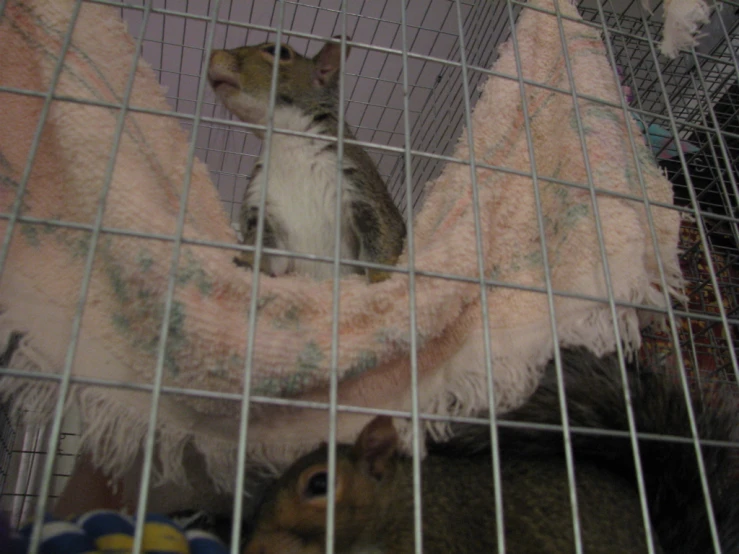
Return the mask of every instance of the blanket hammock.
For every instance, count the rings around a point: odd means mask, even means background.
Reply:
[[[55,375],[64,368],[91,241],[91,229],[100,203],[119,110],[135,46],[114,8],[86,2],[82,4],[27,181],[22,182],[30,148],[73,10],[74,0],[9,0],[0,25],[0,86],[36,92],[27,95],[1,88],[0,167],[0,227],[9,245],[0,278],[0,342],[16,342],[8,368]],[[583,152],[555,9],[560,11],[594,185],[597,203],[616,302],[662,308],[665,290],[678,297],[682,281],[677,259],[679,212],[652,204],[656,253],[644,203],[617,195],[631,195],[670,205],[672,189],[658,169],[634,122],[620,106],[618,83],[597,28],[583,24],[574,6],[555,0],[530,0],[515,27],[524,79],[550,87],[525,86],[553,289],[562,292],[607,297]],[[71,371],[73,377],[146,384],[153,382],[188,151],[188,136],[175,118],[145,111],[169,109],[155,73],[140,59],[101,221],[105,230],[97,241]],[[510,171],[477,168],[485,278],[526,288],[489,287],[487,299],[497,412],[518,407],[536,387],[541,369],[553,351],[533,184],[514,50],[510,41],[502,45],[494,71],[511,77],[490,76],[472,116],[475,161]],[[236,250],[201,243],[237,244],[236,238],[204,164],[194,160],[163,367],[164,386],[239,394],[243,389],[252,273],[231,263]],[[339,404],[403,410],[411,409],[409,274],[400,272],[385,282],[369,285],[359,276],[343,278],[340,288],[337,376]],[[327,402],[331,367],[332,284],[294,276],[273,278],[261,274],[251,382],[252,395]],[[415,276],[419,395],[421,412],[444,415],[469,414],[488,407],[479,286],[475,282]],[[203,456],[214,490],[230,490],[234,482],[240,403],[207,396],[162,394],[158,408],[157,477],[164,482],[186,482],[183,458],[186,446]],[[414,223],[415,269],[479,279],[469,164],[450,163],[428,187],[425,202]],[[129,471],[144,442],[151,406],[150,392],[72,382],[67,402],[81,413],[83,447],[112,476]],[[255,402],[250,409],[248,453],[255,460],[282,465],[327,437],[327,412]],[[616,348],[611,313],[606,303],[556,295],[554,302],[559,340],[564,345],[584,345],[600,355]],[[47,423],[57,398],[58,382],[15,375],[0,377],[0,391],[27,423]],[[618,305],[618,331],[627,349],[638,348],[644,311]],[[338,421],[338,440],[351,441],[367,419],[341,412]],[[467,133],[462,133],[453,156],[469,160]],[[444,434],[446,425],[428,424],[430,431]],[[692,40],[692,24],[682,24],[688,41]],[[657,257],[664,269],[666,280],[660,280]],[[636,139],[636,149],[628,138],[627,125]],[[18,214],[12,214],[24,186]]]

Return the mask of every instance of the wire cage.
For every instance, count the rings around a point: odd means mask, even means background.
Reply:
[[[730,0],[717,2],[698,46],[670,61],[656,52],[663,28],[661,4],[650,14],[635,0],[582,0],[577,6],[584,19],[600,29],[625,92],[630,111],[651,144],[653,155],[673,184],[676,206],[683,216],[680,238],[680,262],[686,281],[687,304],[675,303],[673,316],[680,336],[677,347],[694,386],[719,383],[732,392],[737,389],[739,334],[739,4]],[[416,213],[423,204],[425,183],[438,176],[465,124],[459,28],[463,29],[467,66],[488,69],[496,58],[499,46],[511,36],[511,15],[516,19],[522,7],[517,1],[486,2],[437,0],[376,1],[358,0],[327,0],[268,2],[220,1],[212,48],[230,48],[272,40],[280,27],[285,41],[298,52],[316,53],[323,39],[342,33],[342,15],[353,46],[345,70],[346,119],[379,168],[393,199],[403,214]],[[133,37],[143,33],[142,57],[153,67],[174,111],[193,116],[204,71],[209,22],[215,3],[180,0],[152,0],[146,28],[142,29],[145,1],[97,1],[118,8]],[[8,512],[16,526],[31,516],[42,478],[52,479],[51,502],[63,486],[76,456],[79,423],[72,414],[65,419],[52,476],[42,476],[49,429],[25,429],[0,405],[0,510]],[[262,141],[232,117],[207,88],[194,153],[205,162],[235,228],[244,191],[261,153]],[[655,326],[643,329],[644,343],[640,356],[647,362],[675,356],[670,332]],[[469,103],[474,106],[487,73],[468,70]],[[425,154],[411,158],[412,195],[406,195],[406,150]],[[408,77],[408,114],[404,113],[403,72]],[[405,145],[405,115],[410,123],[410,145]],[[181,125],[192,132],[193,118],[182,118]]]
[[[706,28],[706,39],[696,50],[695,56],[684,55],[659,67],[649,53],[648,35],[653,38],[660,35],[663,26],[657,21],[646,22],[641,18],[615,12],[606,13],[606,24],[614,29],[612,40],[616,59],[623,71],[623,82],[632,88],[634,98],[631,104],[645,125],[672,125],[684,143],[685,168],[673,146],[654,140],[652,146],[657,160],[672,182],[676,205],[689,209],[693,206],[687,176],[692,184],[699,213],[683,222],[681,240],[681,264],[687,283],[689,317],[680,320],[680,346],[687,368],[708,374],[712,379],[736,383],[736,372],[731,353],[737,343],[736,327],[730,323],[725,326],[719,304],[723,305],[727,319],[735,319],[737,311],[737,200],[736,191],[737,143],[732,135],[737,129],[737,78],[736,71],[737,33],[736,6],[729,7]],[[653,331],[646,334],[645,354],[654,355],[664,344],[664,337]],[[600,19],[597,10],[585,9],[584,18]],[[715,126],[727,135],[723,142]]]

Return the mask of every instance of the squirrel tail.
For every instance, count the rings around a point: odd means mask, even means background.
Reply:
[[[639,437],[639,452],[652,524],[665,553],[708,553],[714,550],[698,461],[683,386],[664,368],[646,368],[628,364],[627,371],[633,416],[637,433],[683,438],[682,442]],[[695,394],[691,398],[699,440],[706,441],[734,442],[732,446],[703,443],[701,449],[712,508],[723,553],[739,554],[739,446],[737,430],[736,399],[719,393],[703,396]],[[622,378],[617,356],[597,357],[584,349],[562,350],[562,366],[570,426],[616,431],[628,431],[628,418]],[[594,431],[583,433],[572,430],[571,437],[576,472],[578,464],[587,461],[609,469],[636,483],[634,456],[628,435],[602,435]],[[561,431],[534,430],[499,425],[500,455],[527,456],[564,455],[564,443]],[[556,369],[551,362],[538,389],[524,406],[504,416],[505,420],[562,425]],[[470,454],[475,449],[482,453],[482,436],[473,448],[469,435],[464,441]]]

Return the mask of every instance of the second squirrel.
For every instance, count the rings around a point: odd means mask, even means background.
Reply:
[[[365,553],[405,554],[414,552],[413,480],[412,461],[397,452],[398,436],[389,417],[377,417],[365,427],[354,445],[338,445],[334,543],[336,554]],[[464,425],[448,443],[430,444],[421,468],[422,482],[423,551],[428,554],[473,554],[498,552],[489,429],[485,426]],[[506,552],[510,554],[568,554],[574,552],[573,520],[562,431],[499,426],[499,444]],[[589,554],[640,554],[649,552],[629,437],[573,432],[572,439],[579,520],[583,551]],[[639,447],[656,554],[691,554],[715,552],[693,443],[642,439]],[[245,554],[324,553],[327,497],[327,450],[325,446],[298,460],[271,488],[259,510]],[[618,360],[612,356],[601,360],[583,350],[561,352],[570,425],[624,432],[628,427]],[[682,389],[662,375],[637,371],[628,373],[636,428],[641,433],[691,437],[688,414]],[[723,446],[703,446],[703,458],[722,553],[739,553],[739,475],[731,450]],[[558,385],[553,364],[528,404],[504,418],[518,422],[561,425]],[[698,433],[702,440],[737,441],[735,407],[706,400],[694,403]]]

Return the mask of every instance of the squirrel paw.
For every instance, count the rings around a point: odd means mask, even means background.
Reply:
[[[253,268],[253,260],[254,256],[252,252],[243,252],[233,258],[233,263],[239,267],[242,267],[250,269]]]
[[[233,263],[239,267],[254,270],[254,252],[245,251],[241,253],[233,258]],[[261,259],[260,266],[261,272],[270,275],[272,275],[268,259],[263,255]]]
[[[368,269],[368,274],[367,272],[368,278],[370,283],[376,283],[381,282],[388,279],[392,276],[391,272],[380,270],[372,269]]]

